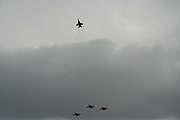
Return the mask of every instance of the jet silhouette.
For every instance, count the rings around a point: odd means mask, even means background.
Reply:
[[[89,105],[85,108],[89,108],[90,109],[95,107],[95,106],[88,104]]]
[[[104,111],[105,110],[109,108],[105,107],[101,107],[100,110]]]
[[[78,18],[78,23],[75,25],[79,28],[82,28],[83,22],[82,24]]]
[[[80,113],[76,113],[76,111],[73,115],[73,116],[77,116],[77,117],[81,115]]]

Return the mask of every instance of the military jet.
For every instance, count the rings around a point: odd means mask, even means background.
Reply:
[[[90,109],[95,107],[95,106],[88,104],[89,105],[85,108],[89,108]]]
[[[79,28],[82,28],[83,22],[82,24],[78,18],[78,23],[75,25]]]
[[[103,111],[109,108],[105,107],[101,107],[100,110]]]
[[[81,115],[80,113],[76,113],[76,111],[73,115],[73,116],[77,116],[77,117]]]

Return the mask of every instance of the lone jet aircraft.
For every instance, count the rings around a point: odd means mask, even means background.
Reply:
[[[100,110],[104,111],[105,110],[109,108],[105,107],[101,107]]]
[[[77,116],[77,117],[81,115],[80,113],[76,113],[76,111],[73,115],[73,116]]]
[[[95,106],[88,104],[89,105],[85,108],[89,108],[90,109],[95,107]]]
[[[82,24],[78,18],[78,23],[75,25],[79,28],[82,28],[83,22]]]

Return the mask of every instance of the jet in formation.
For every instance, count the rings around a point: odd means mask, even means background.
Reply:
[[[76,113],[76,111],[73,115],[73,116],[77,116],[77,117],[81,115],[80,113]]]
[[[103,111],[109,109],[106,107],[101,107],[100,110]]]
[[[89,105],[85,108],[87,108],[91,109],[95,107],[94,105],[87,104]]]

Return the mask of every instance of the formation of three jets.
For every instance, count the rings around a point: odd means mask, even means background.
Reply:
[[[89,104],[86,108],[91,109],[95,107],[95,106]],[[101,107],[99,110],[103,111],[109,109],[106,107]],[[79,113],[75,112],[73,115],[73,116],[77,116],[77,117],[81,115],[81,113]]]

